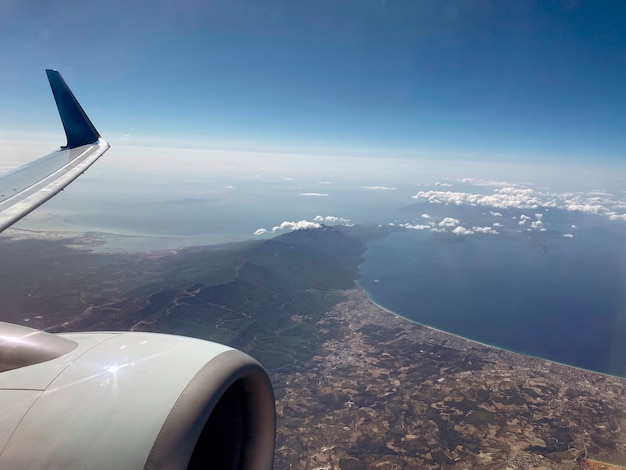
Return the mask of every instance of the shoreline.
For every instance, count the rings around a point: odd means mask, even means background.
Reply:
[[[38,230],[11,227],[4,232],[5,237],[14,240],[35,239],[57,241],[68,241],[67,246],[73,248],[97,254],[122,254],[127,253],[168,252],[189,248],[211,246],[216,246],[249,241],[248,239],[239,239],[234,236],[216,235],[164,235],[133,233],[123,233],[107,232],[99,230],[80,231],[66,230]]]
[[[232,243],[243,243],[253,241],[252,239],[223,242],[204,243],[203,236],[183,236],[127,234],[97,231],[65,231],[59,230],[53,231],[37,230],[13,227],[8,229],[5,233],[6,238],[15,240],[32,239],[43,239],[55,241],[68,240],[74,241],[65,245],[71,248],[101,255],[133,253],[171,253],[189,248],[228,245]],[[626,379],[626,375],[623,376],[581,367],[551,359],[486,343],[451,332],[418,322],[387,308],[375,301],[369,291],[360,284],[359,280],[354,280],[355,288],[361,290],[366,296],[368,301],[380,309],[402,320],[452,338],[488,348],[513,354],[540,361],[544,361],[581,371],[619,379]],[[131,241],[131,245],[147,240],[169,244],[175,243],[175,247],[156,246],[146,247],[128,246],[124,247],[124,242]],[[176,243],[184,240],[188,243]]]
[[[626,419],[623,414],[625,379],[601,374],[496,348],[412,322],[371,301],[364,289],[356,288],[336,291],[344,298],[318,321],[317,350],[311,359],[290,369],[272,372],[271,376],[276,388],[278,427],[275,468],[306,470],[314,468],[370,468],[394,465],[398,468],[447,468],[454,470],[496,468],[576,470],[584,444],[590,449],[589,458],[617,462],[625,455]]]
[[[583,372],[587,372],[613,378],[622,379],[626,379],[626,376],[622,376],[580,367],[574,365],[561,362],[555,360],[517,351],[513,351],[499,346],[488,344],[450,332],[417,322],[383,306],[375,301],[367,290],[356,283],[356,288],[364,292],[370,302],[380,309],[398,318],[419,326],[447,336],[479,345],[483,347],[490,348],[512,354],[520,355],[532,359],[549,362],[560,366],[575,369]]]

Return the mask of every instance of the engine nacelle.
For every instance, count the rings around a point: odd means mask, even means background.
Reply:
[[[62,469],[190,469],[201,468],[268,469],[272,467],[275,442],[275,411],[273,391],[267,374],[259,363],[240,351],[218,344],[190,338],[152,333],[79,333],[56,335],[0,322],[0,468]]]

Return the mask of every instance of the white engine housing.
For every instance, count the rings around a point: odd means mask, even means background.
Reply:
[[[0,322],[0,403],[3,409],[0,415],[0,469],[65,469],[184,469],[201,468],[268,469],[272,467],[275,442],[275,411],[273,391],[267,374],[259,363],[240,351],[215,343],[185,337],[148,333],[79,333],[56,335]]]

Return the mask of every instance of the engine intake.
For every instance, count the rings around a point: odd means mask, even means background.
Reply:
[[[265,370],[253,359],[237,350],[229,350],[205,365],[191,381],[170,413],[156,441],[146,465],[146,469],[181,468],[179,464],[188,461],[187,469],[191,470],[208,468],[231,469],[268,469],[272,467],[275,441],[275,412],[273,391]]]

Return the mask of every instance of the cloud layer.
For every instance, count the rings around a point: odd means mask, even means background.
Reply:
[[[612,220],[626,220],[626,202],[615,198],[611,194],[600,191],[594,191],[578,193],[555,193],[547,191],[539,191],[514,185],[505,186],[503,182],[489,182],[490,185],[501,185],[488,194],[453,191],[420,191],[411,198],[437,204],[483,206],[498,209],[528,209],[555,208],[605,216]],[[501,216],[501,212],[491,211],[493,216]]]
[[[316,215],[312,221],[306,220],[305,219],[298,221],[285,221],[269,230],[262,228],[257,229],[254,233],[255,237],[269,233],[274,233],[287,230],[302,230],[314,228],[320,228],[324,224],[348,224],[351,220],[342,217],[332,216],[324,216]]]

